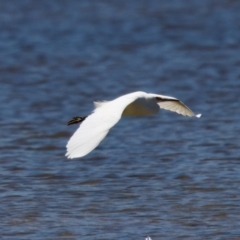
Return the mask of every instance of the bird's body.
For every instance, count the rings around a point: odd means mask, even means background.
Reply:
[[[176,112],[185,116],[193,117],[194,116],[199,117],[202,115],[195,115],[189,108],[176,98],[160,95],[154,94],[150,94],[143,92],[136,92],[128,94],[119,97],[111,101],[98,102],[94,102],[95,106],[93,113],[86,117],[76,117],[72,119],[69,123],[70,124],[78,122],[82,122],[80,126],[70,139],[67,145],[67,150],[66,157],[71,158],[83,157],[94,149],[105,137],[111,128],[119,121],[122,116],[144,116],[149,115],[156,114],[161,108]]]

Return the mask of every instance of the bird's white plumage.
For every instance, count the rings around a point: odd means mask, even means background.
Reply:
[[[191,117],[196,116],[194,112],[193,112],[184,104],[180,101],[176,99],[175,100],[177,101],[166,101],[166,99],[163,100],[165,101],[159,102],[158,101],[158,106],[159,104],[160,108],[175,112],[182,115]]]
[[[148,94],[144,92],[136,92],[124,95],[111,101],[99,102],[94,102],[96,108],[91,115],[90,115],[81,123],[79,127],[70,139],[67,145],[67,150],[66,157],[71,158],[83,157],[94,149],[105,137],[111,128],[120,120],[121,116],[144,116],[152,114],[156,114],[159,110],[159,107],[165,109],[176,112],[185,116],[194,116],[199,117],[202,115],[195,115],[189,108],[176,98],[161,95],[153,94]]]
[[[80,126],[70,139],[67,145],[67,152],[66,156],[69,158],[81,157],[87,154],[98,145],[107,134],[110,128],[115,125],[118,121],[119,119],[118,117],[114,117],[104,114],[103,115],[104,111],[96,111],[87,117],[87,118]]]
[[[130,102],[134,100],[133,98],[129,98],[119,99],[119,98],[112,101],[100,102],[95,102],[95,106],[96,108],[93,113],[86,118],[81,124],[80,126],[70,139],[67,145],[67,151],[66,156],[69,158],[73,158],[80,157],[84,156],[94,149],[105,137],[111,128],[120,120],[123,110]]]

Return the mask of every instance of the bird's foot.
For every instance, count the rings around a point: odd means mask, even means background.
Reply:
[[[69,122],[68,120],[68,125],[79,123],[83,122],[86,118],[87,117],[76,117],[72,118]]]

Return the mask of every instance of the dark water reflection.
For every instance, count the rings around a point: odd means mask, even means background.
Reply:
[[[239,152],[240,142],[239,112],[240,68],[240,5],[238,1],[221,0],[185,1],[54,1],[13,0],[0,2],[0,65],[1,139],[0,176],[1,218],[0,225],[1,239],[144,239],[148,234],[154,239],[240,239],[240,190]],[[190,119],[162,111],[159,115],[141,119],[131,118],[123,119],[96,150],[82,159],[71,161],[64,158],[66,142],[76,128],[65,124],[72,116],[88,114],[92,108],[92,100],[107,100],[135,90],[173,95],[181,99],[197,112],[204,113],[201,119]]]

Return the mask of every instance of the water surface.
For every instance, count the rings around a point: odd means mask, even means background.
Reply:
[[[143,239],[149,234],[153,240],[162,239],[167,240],[240,239],[240,172],[239,168],[240,154],[239,99],[240,81],[240,4],[236,1],[225,0],[181,1],[124,1],[54,1],[13,0],[0,2],[0,98],[1,106],[0,125],[1,129],[0,148],[0,195],[1,201],[0,210],[1,218],[0,225],[1,239],[84,239],[88,240]],[[163,110],[157,115],[144,118],[125,118],[118,123],[99,147],[83,159],[67,160],[64,155],[66,142],[78,126],[67,126],[66,122],[74,116],[90,114],[93,100],[110,100],[121,95],[138,90],[176,96],[195,111],[204,114],[200,119],[187,118]]]

